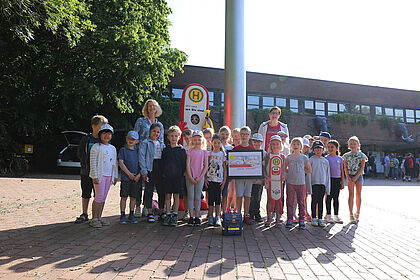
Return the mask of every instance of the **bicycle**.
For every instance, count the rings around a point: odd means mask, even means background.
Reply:
[[[29,162],[24,155],[16,154],[12,154],[11,156],[6,158],[6,159],[1,158],[0,161],[0,173],[2,176],[6,176],[10,175],[18,177],[20,177],[24,176],[27,172],[29,168]]]

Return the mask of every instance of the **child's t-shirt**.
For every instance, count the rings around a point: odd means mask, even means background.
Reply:
[[[124,147],[122,148],[121,148],[118,154],[118,159],[123,160],[124,164],[130,172],[136,175],[139,173],[138,149],[132,149],[134,150]],[[129,181],[130,179],[127,174],[123,171],[121,169],[121,181]]]
[[[186,167],[186,150],[181,146],[170,147],[172,146],[170,144],[163,149],[162,154],[162,162],[161,166],[162,170],[162,177],[166,179],[174,179],[179,178],[184,176]]]
[[[204,167],[204,161],[207,156],[208,156],[208,151],[204,150],[191,149],[187,151],[187,154],[190,158],[190,169],[192,177],[195,178],[199,177]]]
[[[363,160],[368,161],[368,157],[363,153],[359,151],[355,153],[349,152],[348,152],[343,155],[343,159],[346,160],[347,164],[347,171],[349,175],[356,175],[357,173],[361,168],[362,159]]]
[[[305,167],[309,161],[308,157],[302,154],[298,156],[294,156],[291,154],[286,157],[286,182],[293,185],[305,185]]]
[[[341,178],[341,164],[343,164],[343,159],[339,156],[338,155],[332,156],[329,155],[325,158],[329,161],[330,169],[330,176],[333,178]]]
[[[210,182],[215,182],[219,183],[223,182],[224,168],[223,164],[226,160],[226,158],[223,152],[221,151],[217,153],[211,152],[210,151],[208,160],[209,162],[208,166],[207,179]]]
[[[101,145],[101,147],[103,151],[103,171],[102,175],[105,176],[112,176],[112,167],[113,153],[114,149],[110,146],[112,145]]]
[[[158,140],[154,140],[153,142],[155,146],[154,160],[155,159],[161,159],[162,153],[162,149],[161,144]]]
[[[251,145],[245,146],[245,147],[241,145],[236,145],[238,146],[234,146],[232,150],[237,151],[251,151],[256,149]]]

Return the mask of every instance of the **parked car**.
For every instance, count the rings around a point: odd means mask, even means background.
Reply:
[[[68,144],[65,148],[61,150],[58,156],[57,162],[57,166],[60,167],[76,167],[80,168],[81,167],[79,159],[77,155],[77,150],[79,143],[83,136],[87,135],[87,133],[80,131],[64,131],[60,133],[62,133],[66,139]]]

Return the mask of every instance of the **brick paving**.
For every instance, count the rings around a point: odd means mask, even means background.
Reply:
[[[182,223],[176,228],[163,226],[159,223],[149,224],[143,221],[136,225],[118,225],[119,201],[119,183],[111,188],[103,215],[111,221],[111,226],[93,230],[87,224],[77,225],[73,223],[80,210],[79,185],[78,176],[68,175],[38,175],[22,179],[0,178],[0,279],[226,279],[420,279],[420,218],[418,214],[418,198],[420,194],[420,184],[372,179],[368,179],[363,190],[361,221],[358,225],[348,225],[347,190],[340,194],[340,212],[345,224],[330,225],[325,228],[315,228],[307,224],[307,230],[279,228],[266,228],[261,224],[246,226],[242,236],[228,237],[221,236],[221,229],[211,227],[191,228]]]

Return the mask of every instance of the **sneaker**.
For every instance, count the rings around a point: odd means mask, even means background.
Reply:
[[[134,213],[134,217],[140,218],[141,216],[142,218],[142,213],[140,207],[141,206],[137,206]]]
[[[322,219],[318,219],[318,226],[321,227],[325,227],[326,225],[324,220]]]
[[[178,220],[178,216],[177,214],[173,214],[171,217],[171,219],[169,225],[172,226],[177,226]]]
[[[318,226],[318,219],[316,218],[312,218],[312,223],[311,221],[312,226]]]
[[[299,221],[299,224],[298,229],[304,230],[305,228],[305,222],[303,221]]]
[[[261,222],[262,220],[262,218],[260,214],[255,214],[254,219],[256,222]]]
[[[151,223],[154,223],[155,221],[155,219],[153,215],[151,214],[149,214],[147,218],[147,221]]]
[[[148,214],[148,209],[145,207],[144,206],[141,214],[141,215],[145,217],[147,217],[149,213]]]
[[[194,220],[194,225],[197,226],[201,226],[201,221],[199,217],[196,217]]]
[[[133,224],[137,224],[138,222],[138,220],[133,216],[135,215],[129,215],[128,220],[129,222]]]
[[[220,217],[216,216],[214,224],[214,226],[219,227],[223,226],[222,225]]]
[[[292,220],[288,220],[286,223],[285,227],[290,229],[291,228],[293,227],[293,221]]]
[[[190,217],[189,216],[187,211],[186,210],[182,218],[183,221],[188,221]]]
[[[100,220],[100,221],[103,227],[104,226],[110,226],[110,224],[107,220],[101,219]]]
[[[89,226],[96,228],[101,228],[102,226],[102,224],[100,220],[96,218],[94,219],[92,219],[89,224]]]
[[[331,215],[327,215],[326,218],[326,222],[329,223],[334,223],[334,220]]]
[[[163,225],[168,226],[170,225],[171,217],[171,215],[166,215],[166,216],[163,220]]]
[[[334,215],[334,222],[339,224],[343,224],[343,222],[338,215]]]
[[[214,226],[212,225],[214,225],[214,217],[212,216],[211,215],[208,219],[208,223],[207,221],[208,225]]]
[[[188,226],[194,226],[195,225],[195,221],[193,217],[190,217],[188,222]]]
[[[159,220],[160,220],[164,221],[165,219],[168,215],[165,214],[167,213],[163,213],[159,215]]]
[[[75,223],[77,224],[84,223],[89,221],[88,216],[87,214],[81,214],[78,218],[77,216]]]
[[[248,225],[252,225],[252,221],[249,215],[245,215],[243,221],[244,223]]]
[[[127,224],[126,217],[125,215],[122,215],[121,214],[119,223],[122,224]]]
[[[305,221],[307,222],[311,222],[312,220],[311,216],[308,214],[306,214],[305,217]]]

